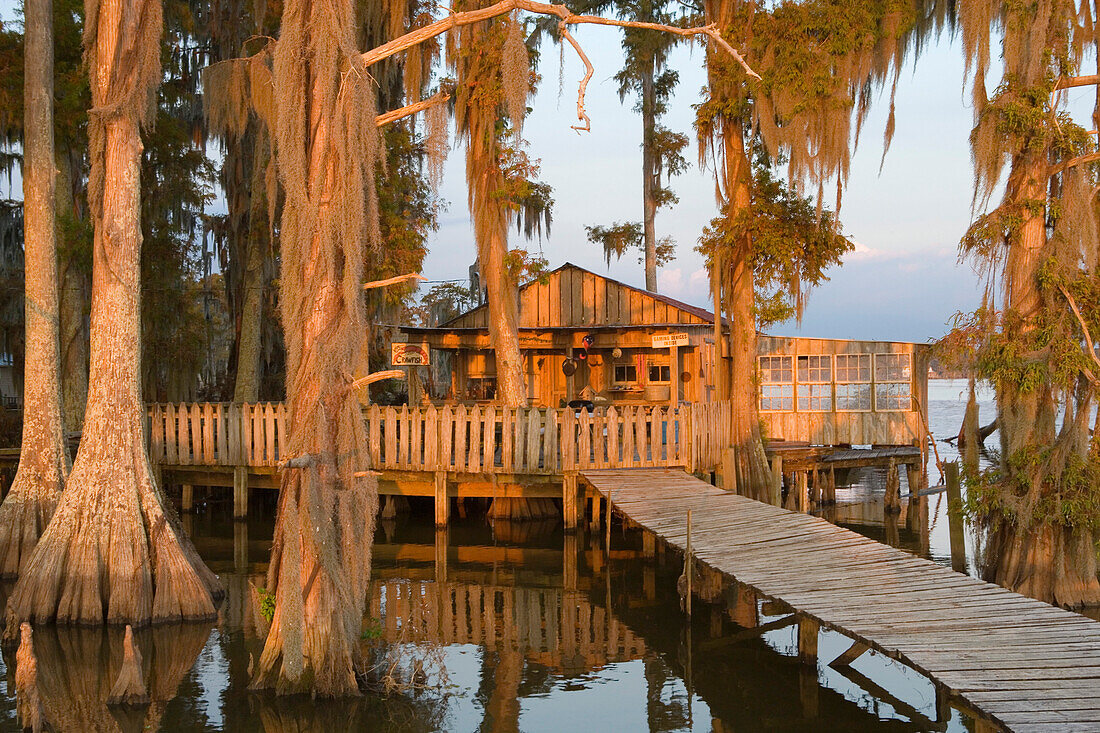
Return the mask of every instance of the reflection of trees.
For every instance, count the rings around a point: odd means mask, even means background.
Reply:
[[[688,714],[686,697],[672,693],[666,703],[664,693],[667,685],[670,670],[655,654],[649,654],[644,660],[644,671],[647,684],[647,718],[649,731],[667,731],[688,728]]]
[[[151,701],[148,707],[136,709],[108,708],[106,701],[122,666],[123,630],[119,628],[87,628],[40,626],[34,630],[34,648],[37,661],[37,690],[48,726],[55,731],[90,731],[112,733],[158,729],[165,712],[207,641],[211,628],[208,624],[182,624],[161,626],[135,633],[135,639],[143,657],[143,674]],[[203,713],[196,707],[177,706],[172,709],[173,724],[199,728],[204,727]]]
[[[524,654],[515,647],[502,647],[495,655],[486,653],[483,657],[483,664],[491,670],[493,683],[484,706],[484,719],[479,729],[483,733],[516,733],[519,729],[519,715],[520,709],[519,690],[524,668]],[[490,657],[496,659],[494,664],[487,664]],[[481,683],[485,683],[484,672]]]

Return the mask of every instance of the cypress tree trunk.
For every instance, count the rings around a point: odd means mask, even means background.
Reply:
[[[772,477],[763,446],[758,408],[754,274],[751,237],[746,233],[735,246],[722,252],[716,257],[711,270],[712,288],[716,296],[716,320],[720,314],[717,300],[721,301],[730,329],[728,371],[716,376],[720,399],[729,399],[731,403],[731,440],[728,479],[738,493],[763,501],[767,500]],[[725,209],[725,216],[735,219],[751,207],[751,170],[745,147],[742,119],[727,114],[721,120],[719,129],[723,168],[717,172],[719,205]],[[712,48],[707,55],[709,85],[713,98],[728,101],[739,96],[722,65],[728,61]],[[735,5],[734,0],[710,0],[705,4],[706,20],[723,28],[731,27]],[[716,354],[720,373],[723,360]],[[717,353],[721,342],[716,341]]]
[[[251,687],[274,688],[277,694],[309,693],[329,697],[359,694],[355,673],[360,663],[359,639],[370,574],[371,549],[378,503],[376,478],[361,473],[367,462],[367,436],[351,376],[364,358],[363,340],[367,330],[362,284],[366,241],[379,246],[375,170],[380,161],[380,140],[374,123],[377,107],[371,75],[361,66],[355,45],[356,5],[350,0],[326,4],[311,0],[288,0],[283,4],[282,26],[274,57],[273,78],[276,95],[276,165],[286,194],[281,231],[282,259],[280,306],[287,351],[287,401],[290,423],[280,495],[268,581],[277,599],[272,623]]]
[[[766,502],[771,476],[763,446],[758,408],[756,369],[757,355],[754,290],[751,240],[746,233],[736,248],[724,253],[726,260],[722,278],[725,282],[726,313],[730,332],[730,374],[728,378],[731,406],[731,443],[733,475],[729,477],[738,493]],[[723,130],[726,188],[730,206],[729,215],[735,217],[751,206],[749,162],[745,152],[741,125],[735,122],[725,125]]]
[[[90,280],[72,251],[68,257],[59,257],[60,283],[60,332],[62,415],[65,431],[69,433],[79,432],[82,428],[88,388],[88,359],[89,339],[87,320],[90,297]],[[55,199],[57,216],[76,217],[72,191],[73,165],[70,153],[66,151],[56,155],[58,174]]]
[[[501,120],[501,100],[494,97],[492,91],[482,93],[481,89],[492,89],[502,71],[497,64],[485,64],[483,58],[464,56],[457,61],[459,85],[472,90],[458,96],[463,109],[456,109],[458,132],[467,139],[466,172],[469,206],[472,218],[479,259],[481,281],[487,289],[490,339],[495,354],[497,385],[496,400],[505,405],[516,407],[526,406],[526,392],[518,334],[518,283],[515,275],[504,265],[508,249],[508,211],[500,193],[506,189],[506,180],[500,164],[501,152],[498,124]],[[468,48],[481,47],[474,53],[483,56],[498,52],[491,45],[503,41],[483,27],[472,26],[462,30],[459,43]],[[491,3],[478,0],[462,6],[462,11],[486,6]]]
[[[220,582],[201,561],[154,481],[145,449],[144,432],[145,411],[140,392],[140,175],[142,146],[138,128],[160,76],[159,43],[162,28],[160,3],[137,0],[89,0],[85,33],[86,58],[91,79],[93,109],[89,117],[90,162],[89,201],[95,226],[91,318],[91,362],[86,424],[76,462],[54,516],[26,564],[9,602],[9,634],[14,633],[18,621],[142,625],[172,620],[214,618],[214,596],[221,593]]]
[[[57,261],[55,223],[55,172],[54,165],[52,0],[29,0],[25,1],[24,158],[23,172],[25,249],[25,305],[26,333],[23,431],[18,470],[11,490],[0,507],[0,577],[13,578],[19,573],[52,516],[69,468],[61,414],[58,329]]]
[[[474,220],[482,283],[487,288],[490,338],[494,350],[497,380],[496,399],[506,406],[517,407],[526,406],[526,395],[518,333],[518,284],[506,266],[504,260],[507,249],[507,222],[502,202],[493,194],[502,189],[504,184],[498,161],[499,151],[494,141],[481,147],[476,137],[470,142],[467,153],[467,177],[470,184],[470,205]]]
[[[643,159],[643,211],[644,257],[646,290],[653,292],[657,291],[656,237],[655,230],[655,218],[657,207],[656,193],[657,183],[657,163],[653,140],[656,123],[655,109],[656,103],[653,66],[648,64],[641,85],[641,108],[643,131],[642,155]]]
[[[259,400],[261,344],[264,278],[264,257],[261,247],[262,242],[250,235],[247,242],[248,251],[245,269],[243,276],[239,331],[237,341],[236,373],[234,386],[233,401],[239,403],[253,403]]]
[[[1023,524],[1006,521],[994,521],[988,543],[984,578],[1029,596],[1060,605],[1073,606],[1100,603],[1095,538],[1091,531],[1025,519]],[[1005,338],[1023,343],[1042,320],[1038,273],[1048,239],[1043,208],[1038,211],[1031,203],[1046,200],[1046,165],[1036,154],[1028,152],[1015,157],[1005,198],[1019,211],[1027,212],[1016,236],[1009,243],[1005,273]],[[998,384],[997,395],[1002,471],[1014,479],[1023,468],[1010,464],[1011,457],[1058,445],[1055,455],[1062,451],[1088,454],[1089,403],[1078,404],[1077,420],[1068,409],[1061,430],[1056,429],[1056,404],[1050,382],[1026,390],[1006,380]],[[1050,474],[1022,477],[1041,500],[1054,492],[1049,479],[1056,479],[1065,466],[1066,453],[1051,461]]]

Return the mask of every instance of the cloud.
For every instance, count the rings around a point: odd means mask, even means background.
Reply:
[[[854,249],[846,254],[844,259],[847,261],[857,261],[882,258],[888,254],[885,251],[869,247],[849,237],[849,241],[853,244]]]
[[[661,269],[658,273],[658,291],[676,297],[684,291],[685,284],[683,273],[683,269],[679,267]]]

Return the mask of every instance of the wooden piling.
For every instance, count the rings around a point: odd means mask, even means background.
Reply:
[[[448,578],[448,564],[449,530],[445,525],[441,527],[437,526],[434,539],[434,554],[435,578],[437,583],[445,583]]]
[[[189,484],[182,485],[181,510],[184,512],[189,512],[193,511],[193,485]]]
[[[249,557],[248,548],[248,526],[247,522],[234,522],[234,568],[236,573],[246,573],[248,570]]]
[[[965,573],[967,568],[965,546],[965,537],[962,507],[961,487],[959,475],[959,466],[957,462],[951,462],[944,465],[945,473],[946,490],[948,501],[948,513],[950,546],[952,569],[958,572]]]
[[[567,473],[563,475],[562,493],[563,507],[563,520],[566,533],[572,533],[577,529],[578,519],[577,503],[578,503],[577,489],[578,485],[576,473]]]
[[[606,502],[605,529],[605,549],[609,557],[610,553],[611,530],[612,510],[612,502],[611,493],[609,490]]]
[[[656,554],[656,535],[652,532],[648,530],[643,530],[642,535],[642,549],[643,557],[647,559],[653,559]]]
[[[436,527],[444,527],[448,525],[450,504],[448,492],[446,471],[436,471],[434,475],[434,495],[435,523]]]
[[[798,660],[803,664],[817,666],[819,623],[807,617],[801,617],[798,623]]]
[[[772,481],[769,487],[769,503],[775,506],[780,506],[782,502],[782,488],[783,474],[782,469],[783,459],[782,455],[777,454],[772,457],[771,462]]]
[[[692,544],[691,540],[692,522],[692,514],[690,509],[687,510],[686,525],[686,545],[684,573],[686,578],[686,589],[685,608],[689,621],[692,614]]]
[[[563,588],[568,591],[573,591],[577,589],[578,569],[578,539],[576,533],[565,533],[563,540]]]
[[[234,519],[243,519],[247,517],[248,511],[248,469],[244,466],[238,466],[234,468],[233,489],[233,503]]]
[[[885,512],[890,513],[900,513],[900,475],[897,463],[892,457],[889,461],[887,469],[885,493]]]

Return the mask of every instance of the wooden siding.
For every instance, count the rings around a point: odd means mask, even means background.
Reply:
[[[779,355],[796,357],[792,362],[795,382],[793,400],[795,409],[788,411],[761,411],[761,417],[767,438],[771,440],[802,441],[817,445],[922,445],[926,433],[924,417],[927,413],[927,372],[930,348],[926,345],[902,342],[855,341],[794,337],[761,336],[758,340],[758,356]],[[797,356],[843,355],[844,354],[911,354],[910,390],[911,398],[909,410],[878,410],[875,398],[875,369],[873,359],[871,366],[871,409],[866,411],[838,411],[836,407],[836,365],[832,366],[832,409],[828,411],[798,411],[797,406]]]
[[[692,310],[686,310],[667,300],[572,265],[566,265],[549,274],[545,283],[533,282],[520,288],[519,314],[519,328],[545,328],[647,325],[660,324],[710,324],[708,320]],[[446,328],[488,328],[488,309],[483,305],[449,322]]]

